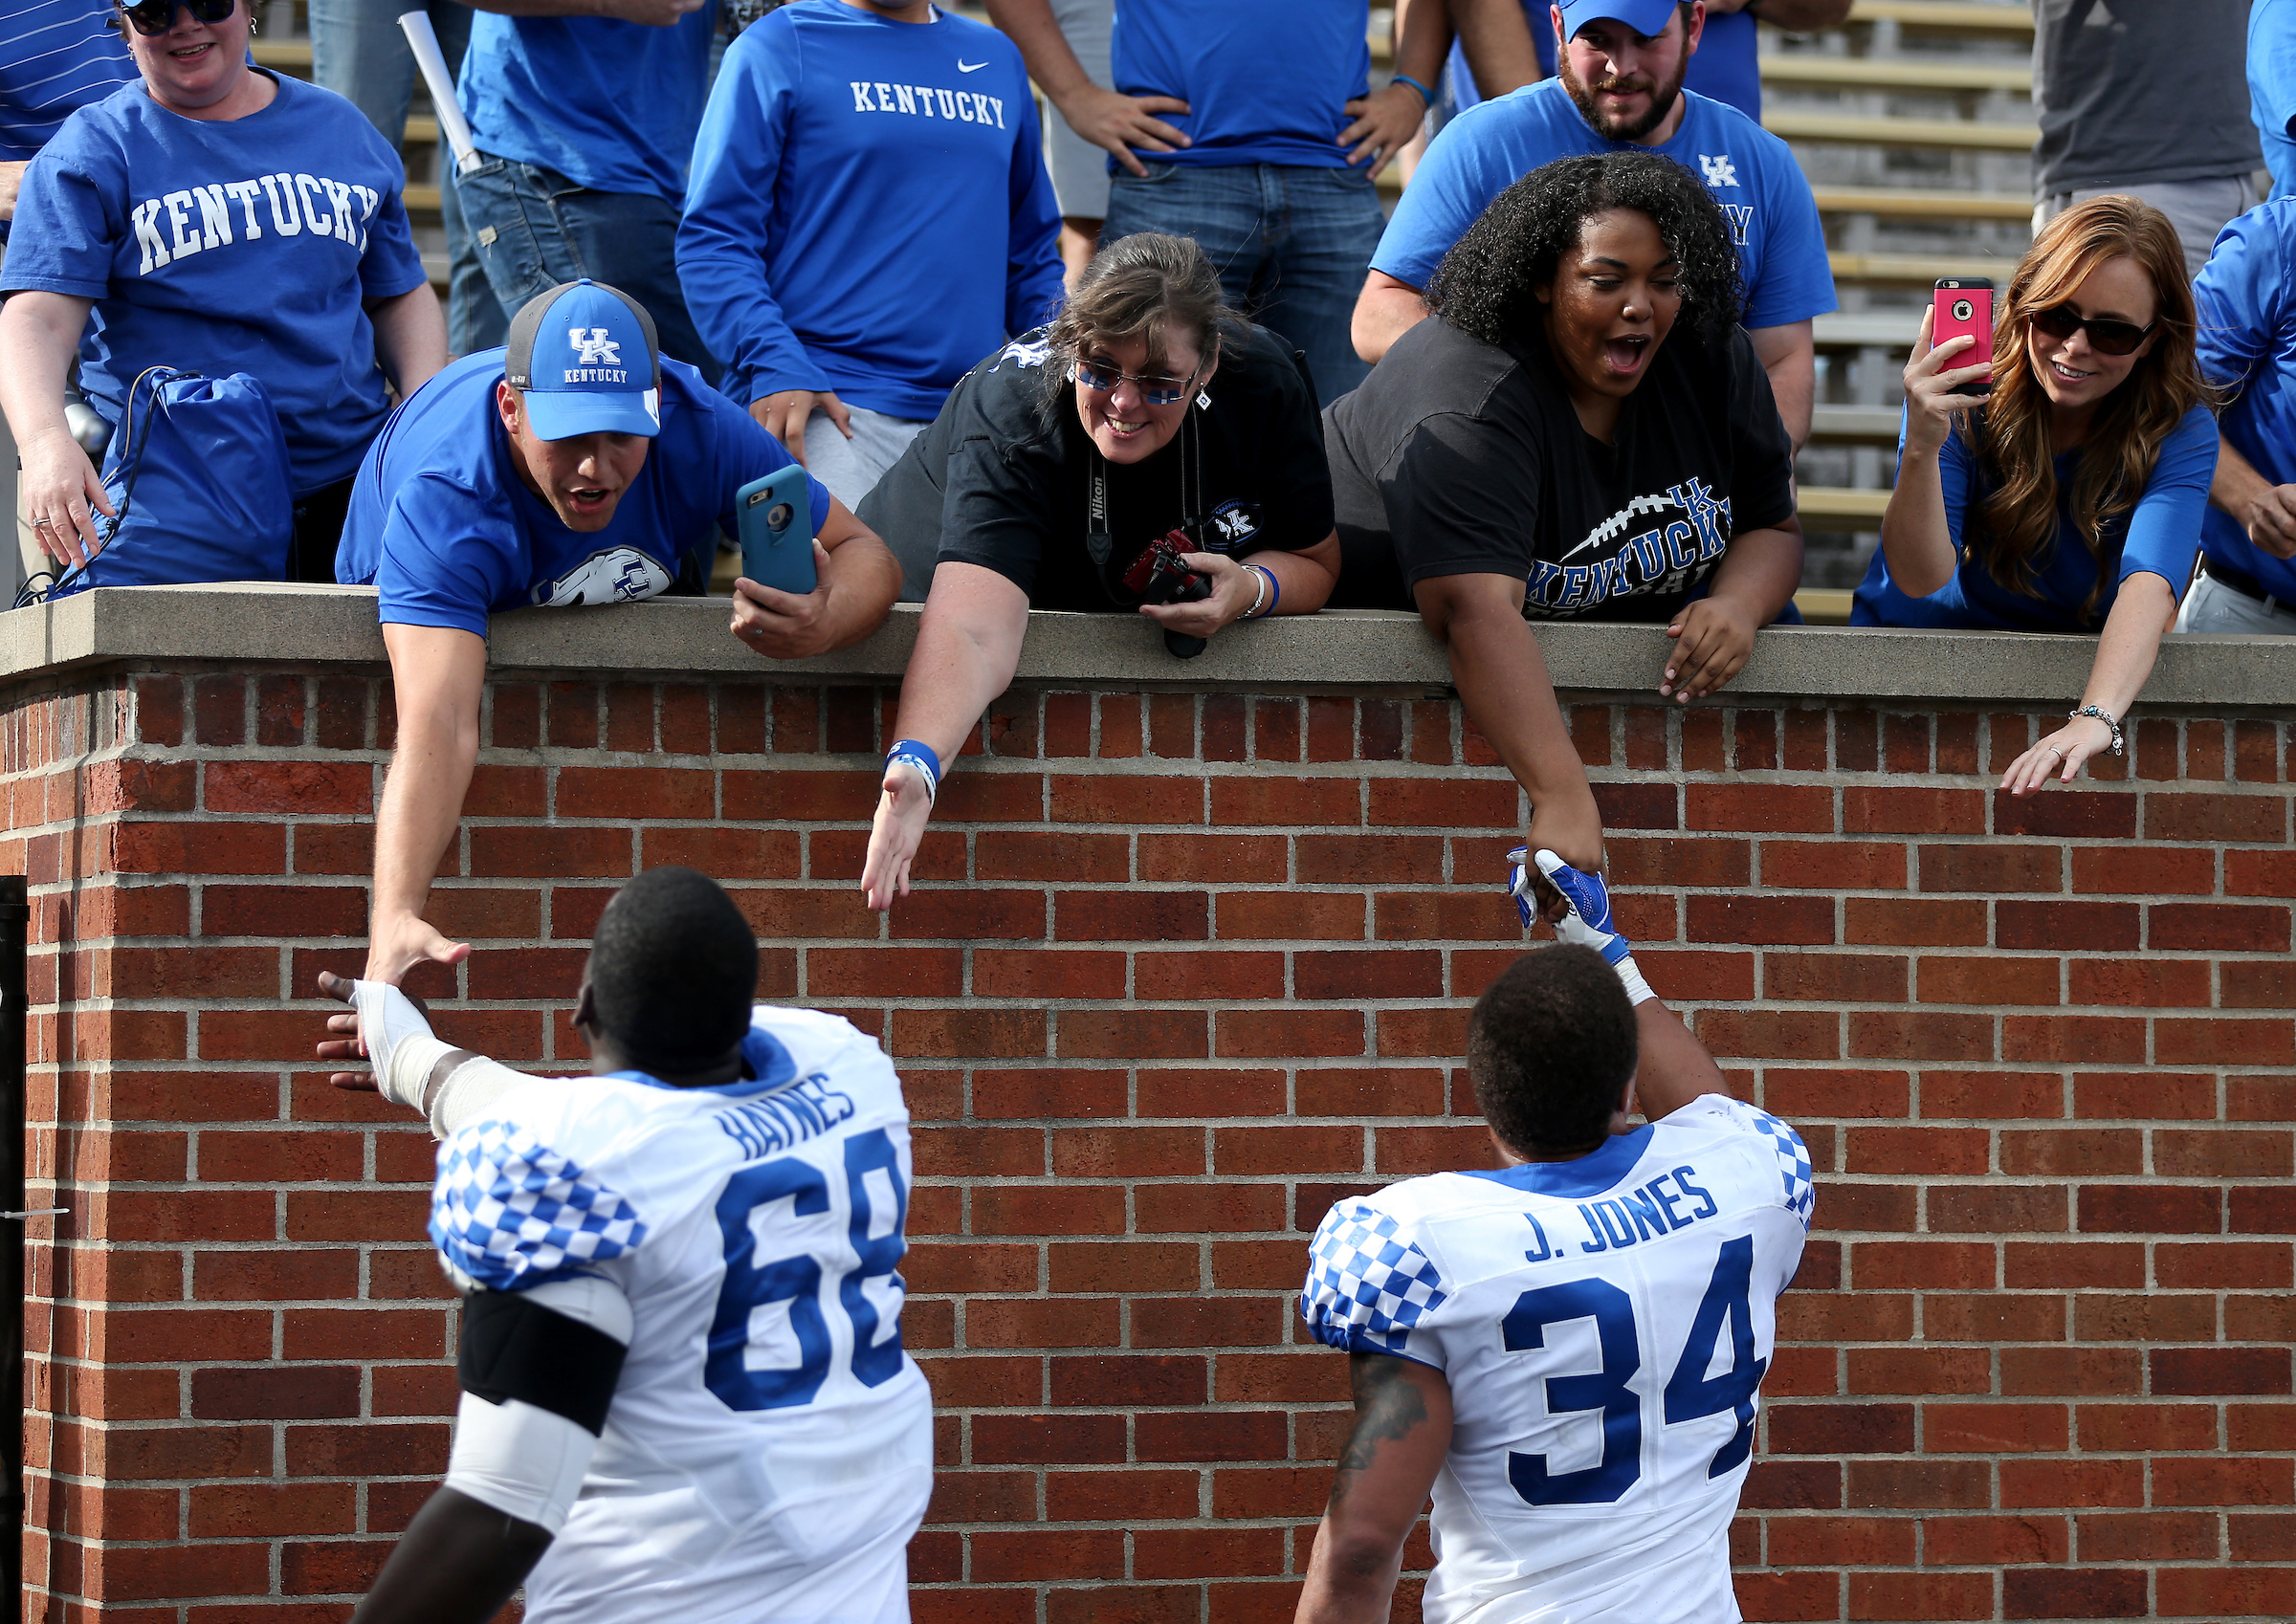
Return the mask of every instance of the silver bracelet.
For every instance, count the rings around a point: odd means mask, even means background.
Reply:
[[[1267,596],[1268,574],[1256,566],[1245,565],[1255,576],[1255,596],[1251,604],[1239,618],[1247,620],[1255,617]]]
[[[2086,705],[2067,713],[2068,719],[2091,718],[2101,720],[2108,728],[2110,736],[2108,753],[2116,757],[2124,756],[2124,735],[2120,721],[2097,705]]]

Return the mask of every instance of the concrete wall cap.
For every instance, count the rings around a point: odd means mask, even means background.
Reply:
[[[386,663],[371,588],[279,583],[102,588],[0,615],[0,674],[20,679],[94,664],[188,661],[330,666]],[[1228,627],[1194,661],[1173,659],[1145,617],[1033,612],[1015,682],[1218,691],[1316,690],[1362,691],[1443,689],[1450,682],[1446,652],[1410,614],[1380,611],[1331,611]],[[1793,627],[1767,631],[1725,696],[2071,704],[2086,683],[2096,648],[2094,637],[2019,633]],[[764,680],[845,676],[875,682],[899,678],[915,643],[919,608],[902,604],[871,639],[832,654],[786,663],[763,660],[730,636],[726,600],[657,599],[646,603],[582,609],[525,609],[495,616],[488,643],[495,673],[555,671],[717,675],[752,670]],[[2207,635],[2168,637],[2141,703],[2279,711],[2296,703],[2296,638]],[[1537,638],[1557,689],[1653,695],[1668,643],[1659,626],[1569,623],[1539,626]]]

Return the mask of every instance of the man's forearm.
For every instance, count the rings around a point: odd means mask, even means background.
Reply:
[[[1369,273],[1351,318],[1351,341],[1360,359],[1376,363],[1402,335],[1429,316],[1421,291],[1375,270]]]
[[[2219,454],[2209,492],[2210,503],[2245,526],[2253,505],[2273,488],[2238,450],[2220,435]]]
[[[1345,1548],[1329,1512],[1317,1531],[1293,1624],[1386,1624],[1402,1562],[1402,1541],[1388,1551],[1362,1543],[1348,1544]]]
[[[447,331],[444,315],[431,289],[426,284],[398,296],[377,302],[370,313],[378,360],[402,400],[408,398],[447,363]]]
[[[1528,16],[1518,0],[1447,0],[1449,16],[1483,99],[1490,99],[1543,78],[1531,30],[1553,27],[1546,8],[1539,8],[1534,16]]]
[[[1750,331],[1749,335],[1769,383],[1777,413],[1797,453],[1807,442],[1811,428],[1815,383],[1814,321],[1806,320]]]
[[[990,21],[1019,47],[1029,75],[1057,104],[1077,90],[1092,82],[1055,20],[1049,0],[985,0]]]
[[[376,920],[422,914],[429,889],[455,831],[475,761],[478,718],[454,716],[435,708],[400,717],[398,738],[377,819],[373,908]]]
[[[824,651],[845,647],[870,635],[881,625],[899,591],[902,569],[884,543],[872,535],[854,535],[826,554],[825,573],[831,588]]]
[[[1791,32],[1811,32],[1839,26],[1848,15],[1854,0],[1751,0],[1743,9],[1751,11],[1758,20]]]

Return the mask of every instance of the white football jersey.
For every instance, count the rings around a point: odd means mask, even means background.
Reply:
[[[1428,1624],[1730,1624],[1737,1619],[1726,1538],[1749,1462],[1760,1380],[1774,1349],[1775,1305],[1798,1266],[1812,1210],[1811,1162],[1790,1126],[1722,1095],[1708,1095],[1577,1160],[1418,1177],[1334,1206],[1314,1238],[1301,1309],[1317,1338],[1336,1347],[1404,1356],[1445,1372],[1456,1415],[1449,1456],[1434,1485],[1431,1527],[1438,1562],[1422,1604]]]
[[[430,1233],[451,1271],[486,1287],[512,1291],[572,1275],[606,1276],[629,1297],[635,1328],[604,1430],[570,1518],[527,1582],[527,1617],[536,1624],[603,1624],[651,1616],[641,1603],[676,1603],[675,1624],[750,1624],[765,1592],[786,1601],[794,1574],[830,1568],[865,1547],[897,1553],[921,1518],[931,1486],[932,1419],[927,1381],[900,1344],[901,1261],[913,1167],[906,1109],[894,1067],[872,1040],[843,1020],[810,1011],[759,1007],[743,1049],[756,1081],[675,1089],[635,1073],[541,1079],[510,1090],[441,1146]]]

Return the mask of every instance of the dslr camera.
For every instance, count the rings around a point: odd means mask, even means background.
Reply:
[[[1195,549],[1182,529],[1177,527],[1150,542],[1129,566],[1123,577],[1125,587],[1150,604],[1201,602],[1210,597],[1212,586],[1210,577],[1185,567],[1181,556]],[[1207,640],[1165,629],[1163,639],[1168,651],[1177,658],[1192,658],[1203,651]]]

